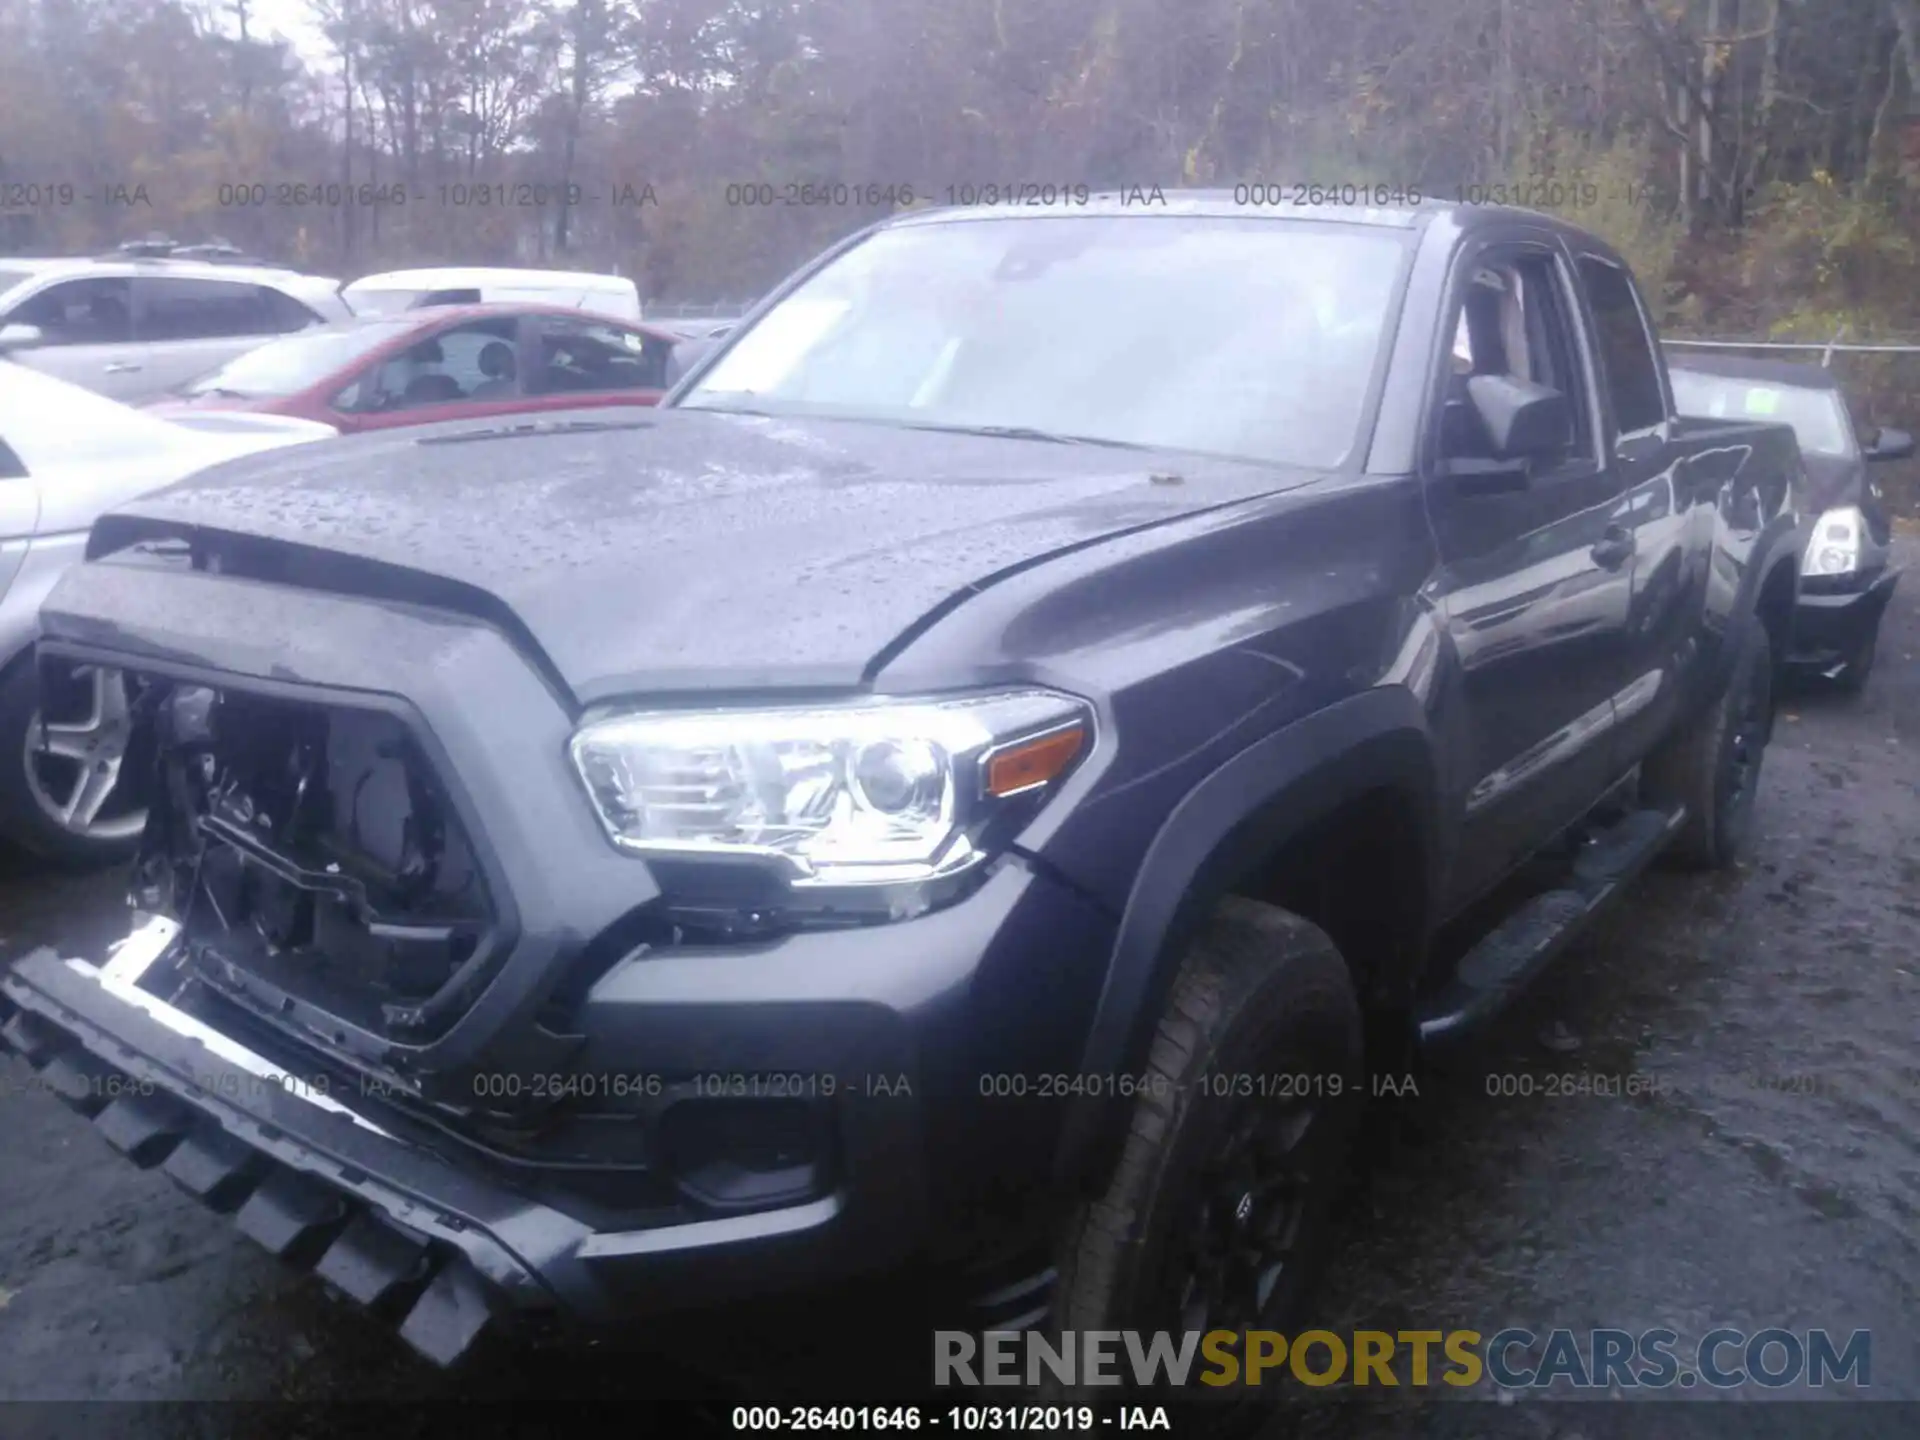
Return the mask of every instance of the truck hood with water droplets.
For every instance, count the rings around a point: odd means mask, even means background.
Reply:
[[[673,410],[609,422],[606,410],[505,427],[468,421],[302,447],[223,465],[118,510],[118,516],[255,537],[429,575],[488,593],[513,613],[581,703],[639,690],[857,683],[878,654],[930,611],[1009,570],[1072,547],[1309,482],[1315,473],[1252,463],[1028,440],[962,435],[848,421],[790,420]]]

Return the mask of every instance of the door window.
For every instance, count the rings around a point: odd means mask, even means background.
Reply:
[[[468,322],[431,334],[354,382],[335,402],[337,408],[350,412],[380,412],[473,400],[509,398],[521,394],[516,349],[517,320],[510,316]]]
[[[1597,348],[1612,400],[1617,433],[1630,434],[1659,425],[1667,418],[1667,406],[1662,390],[1652,340],[1632,284],[1624,268],[1592,256],[1582,257],[1579,265],[1597,329]]]
[[[545,317],[538,321],[540,363],[533,385],[536,394],[556,394],[664,388],[671,343],[618,325],[568,317]]]
[[[1555,261],[1545,255],[1530,255],[1475,265],[1459,303],[1442,410],[1441,454],[1448,459],[1492,459],[1490,441],[1468,397],[1467,381],[1475,375],[1503,375],[1551,388],[1568,397],[1573,416],[1573,436],[1562,462],[1592,455],[1592,429],[1585,378],[1578,356],[1570,294]]]
[[[271,287],[259,287],[260,298],[266,312],[267,333],[283,334],[295,332],[319,324],[325,323],[324,319],[292,296]]]
[[[142,341],[169,341],[279,334],[305,326],[315,318],[294,300],[266,287],[242,282],[156,275],[140,277],[135,291],[139,309],[136,331]]]
[[[20,302],[6,318],[9,322],[36,325],[43,333],[43,345],[123,344],[131,339],[131,286],[126,278],[86,278],[58,283]]]

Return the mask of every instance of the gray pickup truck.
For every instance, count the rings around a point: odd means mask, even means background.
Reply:
[[[648,415],[456,423],[236,461],[108,515],[41,613],[46,652],[130,675],[151,815],[132,885],[141,923],[110,957],[29,953],[4,982],[8,1037],[105,1135],[451,1363],[491,1329],[581,1332],[917,1261],[971,1283],[981,1325],[1119,1329],[1287,1328],[1305,1303],[1357,1122],[1390,1077],[1495,1012],[1651,859],[1726,866],[1747,835],[1798,583],[1790,428],[1682,419],[1630,271],[1594,236],[1525,211],[1435,206],[1258,211],[1202,193],[898,216],[835,247],[768,297]]]

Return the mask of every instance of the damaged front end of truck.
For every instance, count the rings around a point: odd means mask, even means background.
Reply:
[[[106,957],[30,952],[3,979],[4,1039],[129,1159],[166,1175],[271,1250],[393,1323],[415,1349],[440,1365],[462,1359],[489,1332],[550,1336],[717,1301],[788,1271],[801,1280],[814,1239],[850,1208],[836,1192],[834,1110],[822,1095],[722,1094],[696,1059],[647,1038],[678,1026],[633,983],[589,1005],[595,982],[675,943],[648,867],[609,847],[563,767],[573,717],[537,664],[493,625],[408,599],[401,579],[372,595],[286,582],[299,557],[240,539],[112,523],[43,614],[42,663],[110,667],[123,677],[141,770],[126,777],[148,814],[129,894],[136,926]],[[714,1273],[715,1250],[764,1263]]]

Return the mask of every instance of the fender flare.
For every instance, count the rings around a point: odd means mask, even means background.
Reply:
[[[1405,686],[1378,686],[1330,705],[1256,741],[1213,771],[1175,807],[1150,846],[1127,900],[1082,1058],[1082,1075],[1124,1074],[1149,1044],[1161,999],[1170,987],[1183,942],[1223,894],[1287,842],[1362,794],[1386,788],[1406,794],[1417,825],[1426,874],[1422,924],[1430,926],[1446,846],[1433,739],[1419,700]],[[1071,1194],[1105,1173],[1125,1136],[1131,1101],[1124,1097],[1090,1094],[1073,1098],[1062,1121],[1055,1176]]]
[[[1730,679],[1746,625],[1760,623],[1760,598],[1783,568],[1789,573],[1792,598],[1789,608],[1789,625],[1793,608],[1797,608],[1800,582],[1799,527],[1793,515],[1783,512],[1775,516],[1756,538],[1735,605],[1727,643],[1722,646],[1706,692],[1715,697]],[[1784,655],[1774,656],[1776,667],[1785,659]]]

